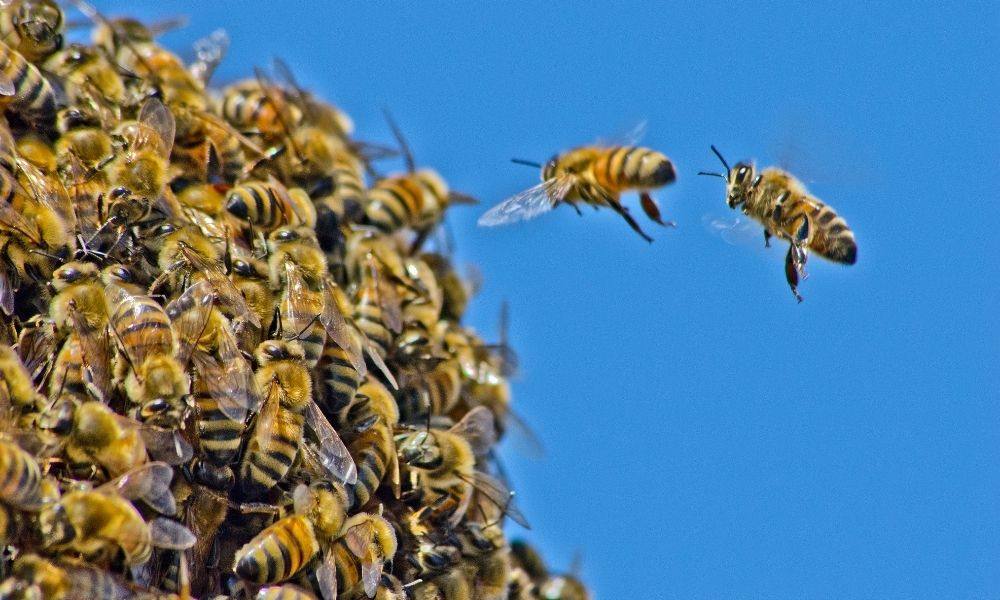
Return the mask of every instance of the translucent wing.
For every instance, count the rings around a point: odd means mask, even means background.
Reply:
[[[81,353],[84,361],[84,372],[88,374],[91,382],[101,399],[107,399],[111,388],[111,351],[106,328],[95,329],[76,309],[75,302],[71,301],[69,310],[76,334],[80,342]]]
[[[163,462],[149,462],[135,468],[101,486],[100,490],[115,492],[130,500],[142,500],[161,514],[170,515],[176,514],[177,508],[175,500],[170,489],[170,483],[173,477],[173,470],[170,465]]]
[[[363,344],[361,334],[350,325],[344,316],[345,310],[349,310],[349,302],[338,287],[328,277],[323,280],[323,308],[319,319],[326,329],[327,334],[340,348],[346,352],[352,365],[362,378],[367,371],[363,355]]]
[[[190,461],[194,454],[193,447],[178,431],[150,426],[144,426],[139,430],[151,458],[172,465],[179,465]]]
[[[158,136],[158,140],[136,140],[136,144],[141,147],[150,142],[157,148],[162,157],[169,159],[175,137],[176,125],[173,115],[167,107],[159,100],[155,98],[149,98],[143,103],[138,116],[139,123],[151,129]]]
[[[319,442],[317,448],[320,463],[330,475],[342,482],[349,484],[357,483],[357,468],[347,448],[336,431],[314,402],[310,401],[307,405],[305,413],[305,422],[317,436]]]
[[[0,96],[14,96],[16,92],[16,87],[13,80],[5,73],[0,73]]]
[[[33,198],[56,211],[65,222],[68,230],[74,230],[76,226],[76,216],[67,189],[61,181],[53,177],[46,177],[42,171],[31,163],[21,158],[16,158],[17,167],[24,175]]]
[[[149,321],[149,317],[145,313],[157,310],[162,311],[156,303],[143,296],[135,296],[116,284],[112,283],[106,286],[105,295],[111,316],[110,322],[119,340],[119,345],[125,353],[131,365],[136,366],[144,363],[152,347],[146,344],[127,344],[121,343],[129,328]]]
[[[242,355],[225,360],[197,350],[192,356],[192,361],[198,373],[199,382],[216,402],[220,411],[232,421],[244,422],[248,413],[259,409],[259,397],[253,389],[253,377],[248,365]]]
[[[195,60],[189,67],[191,74],[204,85],[206,86],[212,75],[223,59],[230,45],[230,39],[225,29],[217,29],[207,36],[194,42]]]
[[[253,436],[257,443],[261,447],[268,447],[271,437],[271,433],[276,422],[281,401],[284,391],[275,376],[268,385],[266,394],[255,422]]]
[[[52,321],[46,318],[36,319],[32,318],[25,324],[18,337],[17,350],[23,364],[33,379],[37,379],[40,374],[48,367],[56,350],[54,329]],[[0,292],[5,281],[10,281],[5,278],[5,271],[0,270]]]
[[[196,345],[206,329],[213,307],[215,296],[212,286],[208,281],[202,280],[191,285],[175,300],[169,303],[166,308],[166,313],[170,320],[177,344],[176,356],[184,366],[190,358]]]
[[[387,278],[379,264],[380,260],[372,253],[368,253],[367,258],[373,285],[376,293],[376,300],[381,309],[386,326],[395,333],[399,333],[402,328],[402,319],[401,304],[395,286]]]
[[[0,204],[0,230],[19,235],[32,244],[36,246],[42,246],[43,241],[37,227],[26,220],[8,204],[5,201]]]
[[[761,247],[763,236],[761,226],[747,217],[738,216],[707,214],[702,217],[702,224],[709,233],[720,238],[728,244],[738,246]]]
[[[381,372],[393,389],[398,390],[399,388],[398,383],[372,342],[366,340],[365,351],[369,358],[375,365],[377,369]]]
[[[459,422],[452,427],[450,431],[461,436],[468,441],[473,453],[479,456],[485,456],[495,444],[497,440],[493,413],[485,407],[477,406],[466,413]]]
[[[385,562],[384,558],[374,550],[376,532],[373,520],[380,517],[369,515],[364,520],[348,530],[344,536],[344,541],[348,548],[361,561],[362,573],[362,582],[366,593],[370,598],[374,596]]]
[[[482,494],[515,522],[526,529],[530,529],[530,525],[525,517],[514,503],[514,492],[510,491],[501,481],[483,472],[475,471],[473,485],[476,491]]]
[[[631,128],[606,138],[598,138],[594,145],[605,147],[618,146],[633,146],[639,143],[648,131],[648,120],[642,120]]]
[[[230,280],[223,270],[222,262],[217,260],[211,260],[194,251],[186,244],[180,243],[179,247],[187,262],[204,277],[211,285],[221,306],[225,307],[237,318],[242,319],[256,327],[260,327],[259,318],[251,311],[238,287]]]
[[[282,318],[283,336],[287,339],[294,339],[318,318],[322,319],[325,308],[322,295],[310,289],[303,276],[300,267],[290,260],[286,260],[284,265],[286,278],[285,288],[283,292],[280,307]]]
[[[157,547],[178,550],[185,550],[192,547],[197,541],[194,535],[188,528],[176,521],[162,517],[157,517],[148,523],[153,545]]]
[[[336,600],[338,588],[336,574],[336,567],[335,556],[331,550],[328,549],[324,551],[320,564],[316,567],[316,578],[320,593],[324,600]]]
[[[510,197],[496,205],[481,216],[477,223],[481,226],[493,226],[509,224],[534,218],[554,208],[557,202],[563,199],[574,185],[575,177],[567,174],[556,178],[550,179]]]

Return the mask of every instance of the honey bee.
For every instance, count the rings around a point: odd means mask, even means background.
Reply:
[[[149,207],[160,198],[169,179],[169,160],[175,136],[176,124],[170,109],[156,98],[149,98],[143,103],[136,120],[122,123],[115,131],[122,141],[123,148],[108,165],[110,179],[113,186],[124,188],[145,201]],[[142,215],[131,214],[128,222],[133,223],[148,215],[148,207]],[[119,217],[113,207],[109,211],[109,218]]]
[[[357,481],[357,471],[349,452],[335,430],[312,400],[311,376],[304,363],[304,354],[300,344],[294,341],[269,340],[262,343],[254,353],[259,367],[255,375],[258,387],[266,392],[240,467],[240,478],[243,491],[249,498],[259,496],[285,478],[300,449],[333,478],[351,484]],[[306,423],[319,440],[316,446],[302,438]]]
[[[35,404],[38,397],[31,375],[14,349],[5,344],[0,344],[0,374],[3,378],[0,382],[0,406],[10,405],[20,408],[29,407]]]
[[[75,107],[86,106],[99,107],[101,111],[117,117],[121,106],[129,103],[129,95],[119,69],[111,62],[106,54],[98,49],[74,43],[67,46],[51,55],[44,63],[44,70],[57,76],[63,81],[70,104]]]
[[[106,570],[72,562],[59,563],[43,558],[36,554],[23,554],[16,559],[11,568],[11,576],[0,585],[0,598],[44,598],[50,600],[78,600],[90,598],[128,598],[134,594],[134,590],[120,577]]]
[[[267,181],[247,181],[236,186],[226,194],[225,209],[236,218],[249,223],[254,229],[268,233],[284,225],[315,227],[316,214],[314,205],[306,192],[300,188],[288,189],[271,175]]]
[[[355,307],[354,322],[371,342],[379,357],[384,359],[388,354],[395,336],[402,330],[402,321],[401,306],[395,286],[390,281],[382,262],[374,253],[368,253],[365,258],[367,266],[355,290]]]
[[[334,546],[332,553],[336,558],[336,589],[342,594],[350,594],[359,588],[370,598],[374,598],[382,577],[384,565],[395,555],[398,543],[395,530],[392,524],[380,515],[363,512],[350,516],[344,524],[342,535]]]
[[[51,85],[35,66],[28,61],[25,57],[5,43],[0,42],[0,106],[8,117],[16,117],[27,127],[38,127],[49,130],[54,123],[56,104],[55,94]]]
[[[177,510],[168,487],[174,471],[165,463],[147,463],[93,490],[73,490],[66,493],[56,502],[45,506],[39,515],[39,526],[45,548],[57,552],[78,552],[99,562],[109,562],[120,550],[127,565],[145,564],[152,555],[153,547],[176,549],[186,549],[194,543],[194,538],[190,531],[175,521],[158,517],[147,523],[130,500],[142,500],[158,511],[173,513]]]
[[[105,331],[109,320],[107,304],[96,265],[84,262],[69,262],[54,271],[51,284],[56,292],[49,306],[49,313],[58,335],[66,335],[72,330],[81,350],[80,358],[85,380],[90,381],[101,398],[106,397],[110,387],[109,376],[110,368],[109,347]]]
[[[73,411],[72,428],[68,437],[65,452],[70,468],[78,472],[88,473],[92,465],[96,465],[104,469],[111,478],[123,474],[147,461],[147,449],[139,428],[133,421],[114,412],[104,403],[97,401],[84,401]]]
[[[399,466],[393,432],[399,421],[399,412],[393,395],[378,381],[369,378],[360,387],[353,401],[339,419],[354,432],[346,440],[358,470],[358,479],[354,488],[355,508],[364,507],[373,497],[387,474],[398,498],[400,483]]]
[[[555,575],[550,573],[539,553],[534,547],[520,540],[515,540],[510,543],[512,564],[515,572],[523,573],[526,577],[519,582],[519,586],[526,595],[511,596],[518,598],[526,597],[530,598],[562,600],[589,600],[590,595],[589,591],[576,575],[571,574]]]
[[[349,501],[347,491],[340,484],[314,483],[311,487],[299,483],[294,492],[294,514],[284,517],[260,532],[237,552],[234,562],[234,572],[243,579],[257,583],[274,583],[287,580],[298,572],[322,551],[324,555],[320,568],[332,573],[336,569],[330,549],[334,541],[339,537],[347,519]],[[336,591],[331,597],[336,597]]]
[[[452,204],[474,204],[478,201],[470,196],[451,190],[439,174],[429,169],[417,170],[410,150],[398,127],[387,111],[386,117],[402,149],[408,173],[384,178],[375,182],[368,191],[364,211],[367,223],[386,233],[392,233],[408,227],[417,231],[417,236],[410,249],[417,250],[427,235],[443,218],[445,210]]]
[[[464,518],[476,493],[482,494],[491,503],[502,508],[502,512],[524,527],[529,527],[525,518],[513,504],[513,495],[503,483],[477,469],[477,458],[485,455],[496,441],[496,432],[492,413],[484,407],[476,407],[471,410],[457,423],[447,430],[433,428],[402,433],[396,436],[396,444],[400,460],[413,469],[414,488],[455,501],[452,505],[445,504],[448,514],[446,521],[449,527],[454,527]]]
[[[169,316],[152,298],[145,296],[134,296],[118,286],[109,285],[105,291],[111,316],[110,324],[129,367],[125,383],[125,389],[130,399],[140,406],[139,414],[142,421],[165,429],[176,430],[183,417],[185,405],[182,399],[189,391],[190,383],[185,368],[187,356],[181,361],[174,354],[174,330]],[[189,321],[178,321],[178,326],[191,327],[191,330],[182,329],[176,333],[183,340],[197,337],[199,333]]]
[[[261,260],[248,256],[246,257],[234,257],[231,262],[230,279],[243,296],[250,311],[257,319],[260,324],[259,332],[270,332],[274,315],[274,294],[270,286],[267,264]],[[240,339],[240,348],[244,350],[255,348],[262,340],[260,335],[250,332],[242,333]]]
[[[0,16],[0,37],[14,49],[32,63],[40,64],[50,55],[61,48],[63,40],[62,31],[64,20],[63,12],[57,3],[52,0],[16,0],[5,6]]]
[[[286,133],[298,127],[303,117],[301,109],[293,104],[286,101],[280,89],[270,82],[260,69],[257,69],[257,77],[236,83],[224,89],[220,112],[227,121],[242,131],[252,131],[263,138],[267,143],[278,143]]]
[[[731,169],[715,146],[710,147],[726,168],[726,173],[702,172],[698,174],[723,178],[727,185],[727,205],[732,209],[740,208],[744,214],[755,220],[764,227],[765,246],[769,246],[771,237],[790,241],[785,263],[786,280],[798,302],[804,300],[798,292],[799,281],[806,277],[805,268],[809,249],[826,259],[848,265],[855,264],[857,257],[857,247],[853,233],[845,221],[830,207],[809,193],[803,184],[789,173],[771,166],[758,172],[752,163],[738,163]]]
[[[479,226],[496,226],[531,219],[554,208],[561,203],[571,204],[581,215],[577,202],[599,207],[607,206],[620,215],[634,231],[650,243],[653,239],[646,234],[620,201],[621,194],[635,189],[639,192],[642,207],[647,216],[656,223],[666,226],[674,226],[673,222],[663,222],[659,207],[649,191],[671,184],[677,177],[672,163],[664,154],[647,148],[628,145],[619,146],[592,145],[579,147],[553,157],[544,166],[528,161],[514,161],[541,169],[541,183],[506,199],[483,214],[478,221]]]

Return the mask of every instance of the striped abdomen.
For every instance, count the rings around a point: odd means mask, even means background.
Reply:
[[[386,356],[393,341],[393,335],[386,323],[381,302],[381,295],[378,288],[378,281],[373,277],[365,277],[355,294],[355,307],[354,321],[357,326],[368,338],[374,344],[382,358]]]
[[[238,454],[245,423],[230,418],[222,411],[213,395],[211,385],[219,385],[223,382],[215,382],[200,376],[193,384],[192,391],[197,409],[197,425],[200,446],[207,460],[216,466],[225,466],[233,463]]]
[[[33,124],[54,123],[55,115],[55,96],[52,87],[36,67],[29,62],[20,54],[0,41],[0,73],[14,85],[14,93],[10,96],[0,96],[0,107],[17,115],[25,121]]]
[[[173,352],[173,336],[169,318],[162,308],[151,298],[144,296],[134,296],[132,302],[124,302],[114,309],[111,323],[118,335],[123,346],[129,349],[129,356],[147,356],[162,355],[171,356]],[[137,370],[141,365],[133,365]]]
[[[238,551],[235,557],[235,573],[242,578],[255,583],[273,583],[285,580],[294,575],[319,552],[319,546],[312,523],[302,515],[293,515],[282,518],[259,533]]]
[[[280,109],[276,107],[267,93],[260,89],[259,85],[251,84],[239,84],[226,91],[222,106],[223,117],[236,127],[245,130],[254,130],[267,139],[272,139],[286,135],[285,127],[293,128],[298,125],[302,118],[301,111],[292,105],[284,104]],[[280,91],[275,93],[280,97]]]
[[[633,189],[654,189],[674,181],[676,175],[671,161],[661,153],[647,148],[637,147],[612,147],[599,154],[591,166],[591,171],[595,181],[604,189],[618,193]]]
[[[252,497],[260,496],[284,479],[293,463],[302,439],[304,417],[283,407],[280,407],[269,432],[255,431],[249,442],[240,470],[241,484],[245,493]]]
[[[335,343],[331,342],[325,345],[318,367],[317,403],[328,416],[336,414],[349,404],[354,397],[361,382],[361,378],[357,370],[353,367],[348,354]]]
[[[321,294],[304,288],[298,296],[291,298],[287,284],[279,307],[282,338],[286,340],[297,340],[301,345],[304,352],[303,364],[309,369],[313,368],[322,357],[326,336],[325,325],[316,317],[323,312],[323,302]]]
[[[293,210],[281,196],[281,192],[267,182],[251,181],[242,183],[230,190],[226,196],[225,203],[226,210],[237,218],[250,222],[255,228],[265,232],[269,232],[283,225],[290,224],[297,224],[298,220]]]
[[[422,213],[425,201],[424,196],[426,190],[415,177],[401,176],[384,179],[376,182],[368,192],[365,213],[367,221],[372,225],[385,232],[392,232],[414,224]]]
[[[18,508],[30,508],[39,501],[39,490],[41,478],[40,468],[33,456],[14,443],[6,440],[0,440],[0,499],[5,503]]]
[[[809,219],[810,224],[809,231],[808,247],[819,255],[831,260],[847,264],[855,264],[857,256],[857,248],[854,235],[843,218],[838,215],[831,207],[812,197],[802,197],[799,201],[785,202],[777,210],[775,216],[780,222],[784,231],[792,236],[798,228],[794,225],[801,222],[802,217]]]
[[[417,373],[411,376],[401,391],[400,398],[400,411],[409,419],[426,414],[428,408],[433,415],[447,414],[457,403],[461,395],[462,384],[461,377],[461,368],[456,359],[451,358],[439,364],[428,373]]]
[[[395,453],[395,445],[391,431],[384,421],[380,420],[373,425],[369,429],[352,440],[348,447],[357,467],[358,479],[354,489],[355,503],[356,507],[364,506],[374,495],[388,471],[392,457],[390,453]]]
[[[70,332],[56,357],[53,367],[52,376],[49,383],[49,398],[54,399],[64,397],[71,397],[84,401],[89,399],[83,376],[83,357],[80,339],[76,332]]]

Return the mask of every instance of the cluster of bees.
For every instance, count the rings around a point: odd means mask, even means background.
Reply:
[[[352,139],[349,116],[301,89],[285,66],[217,90],[207,84],[227,45],[221,32],[198,42],[191,65],[155,42],[157,29],[131,19],[108,19],[81,2],[75,4],[93,23],[91,44],[65,42],[64,12],[53,0],[11,0],[0,11],[0,308],[0,598],[418,598],[588,598],[586,589],[575,576],[550,573],[532,547],[505,539],[505,518],[526,525],[492,455],[508,421],[512,357],[505,345],[487,343],[461,321],[472,291],[445,254],[424,248],[449,205],[470,199],[452,191],[435,171],[415,168],[407,150],[408,171],[381,177],[371,164],[388,150]]]

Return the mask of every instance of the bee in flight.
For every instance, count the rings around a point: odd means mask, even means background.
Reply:
[[[798,282],[806,277],[805,268],[809,249],[826,259],[849,265],[856,263],[857,247],[853,233],[845,221],[830,207],[809,193],[800,181],[785,171],[771,166],[758,172],[752,163],[737,163],[732,169],[715,146],[710,147],[726,169],[726,173],[702,172],[698,174],[723,178],[727,183],[726,202],[731,209],[741,208],[744,214],[760,223],[764,228],[765,246],[769,247],[771,237],[777,237],[790,242],[785,264],[786,280],[799,303],[804,299],[798,292]]]
[[[660,210],[650,191],[672,183],[677,177],[672,163],[664,154],[647,148],[630,145],[607,145],[597,144],[579,147],[555,156],[544,165],[518,159],[512,161],[541,169],[541,183],[504,200],[482,215],[478,221],[479,226],[495,226],[531,219],[554,208],[561,203],[570,204],[581,214],[577,203],[582,202],[596,207],[607,206],[623,217],[632,229],[650,243],[653,239],[646,234],[620,201],[621,193],[633,190],[639,191],[642,209],[650,219],[664,226],[674,226],[674,222],[663,222]]]

